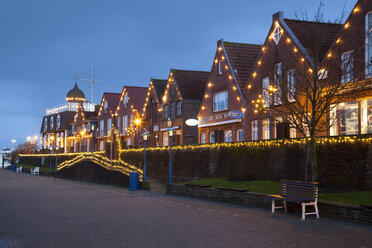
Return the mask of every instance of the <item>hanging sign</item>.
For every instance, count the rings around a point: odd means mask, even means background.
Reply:
[[[199,123],[200,122],[196,119],[189,119],[185,121],[186,125],[191,126],[197,126]]]
[[[228,114],[231,118],[236,119],[242,119],[244,115],[243,114],[241,111],[232,111]]]

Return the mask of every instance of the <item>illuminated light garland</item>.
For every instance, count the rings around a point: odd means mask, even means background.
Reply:
[[[353,11],[354,14],[356,14],[359,10],[358,6],[357,8],[356,6]]]
[[[260,65],[262,65],[260,64],[262,63],[260,59],[257,64]]]
[[[257,147],[279,147],[283,145],[297,145],[295,144],[303,145],[308,143],[312,139],[308,138],[298,138],[296,139],[289,139],[267,140],[239,142],[230,143],[232,142],[221,143],[207,144],[194,145],[172,146],[172,150],[191,150],[198,149],[215,148],[219,149],[222,148]],[[316,137],[316,143],[318,144],[333,143],[331,144],[352,143],[360,142],[363,143],[372,143],[372,137],[364,138],[359,138],[356,136],[338,136],[336,137]],[[131,152],[141,152],[145,149],[142,148],[133,148],[129,149],[125,149],[119,150],[120,154]],[[152,147],[146,148],[147,151],[169,151],[169,147],[163,146],[165,147]]]
[[[350,26],[349,22],[347,22],[346,24],[345,22],[344,29],[348,29]]]

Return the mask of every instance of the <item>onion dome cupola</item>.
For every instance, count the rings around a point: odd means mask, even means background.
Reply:
[[[75,82],[75,84],[74,88],[70,90],[67,94],[66,99],[69,102],[85,102],[85,96],[82,90],[80,90],[77,84],[77,82]]]

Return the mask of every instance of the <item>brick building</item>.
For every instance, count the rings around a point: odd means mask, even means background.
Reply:
[[[169,135],[166,129],[171,128],[175,129],[173,133],[172,144],[177,145],[198,144],[198,130],[196,126],[189,126],[185,124],[185,121],[189,119],[196,119],[200,108],[204,93],[204,91],[208,78],[209,72],[200,71],[178,70],[172,69],[169,74],[168,82],[163,97],[162,95],[161,122],[160,126],[161,136],[161,142],[163,146],[169,145]]]
[[[312,77],[311,72],[307,72],[308,69],[307,64],[315,63],[320,65],[326,56],[333,42],[342,28],[342,25],[336,24],[304,21],[284,19],[283,12],[278,12],[273,15],[273,22],[250,77],[245,91],[246,97],[245,130],[245,139],[249,140],[270,139],[274,139],[277,137],[276,126],[282,122],[287,122],[282,117],[275,109],[287,108],[289,105],[297,106],[296,104],[304,101],[302,97],[302,93],[307,90],[304,83],[307,77]],[[288,135],[292,138],[300,137],[301,135],[293,126],[288,125]],[[264,101],[264,109],[268,109],[273,108],[273,111],[257,110],[257,106],[262,104],[256,100]],[[314,39],[318,42],[316,49],[314,47]],[[301,123],[301,119],[297,118],[296,123]],[[314,57],[314,50],[316,50],[317,57]],[[272,91],[273,88],[278,91]]]
[[[147,87],[124,86],[122,90],[118,104],[115,111],[116,123],[118,134],[117,138],[121,143],[122,148],[138,145],[137,140],[138,139],[137,134],[141,132],[141,125],[138,126],[132,121],[136,119],[140,119],[140,112],[144,104],[147,91]],[[138,129],[138,132],[135,131]]]
[[[101,151],[105,150],[106,143],[111,142],[115,139],[114,132],[111,132],[113,128],[117,129],[115,121],[115,112],[119,102],[121,94],[119,93],[112,93],[104,92],[99,108],[98,117],[97,115],[98,126],[97,133],[96,137],[97,137],[98,150]]]
[[[151,79],[148,88],[146,97],[141,116],[143,121],[143,125],[146,130],[149,134],[148,140],[147,142],[147,146],[160,146],[161,144],[160,140],[161,134],[161,126],[162,115],[161,111],[162,105],[162,98],[164,94],[168,81],[164,79]]]
[[[226,42],[220,39],[217,43],[217,48],[205,90],[201,107],[198,114],[199,126],[199,143],[229,142],[243,140],[243,134],[242,115],[245,111],[244,89],[261,48],[260,45]],[[241,115],[239,119],[231,115],[232,111]]]

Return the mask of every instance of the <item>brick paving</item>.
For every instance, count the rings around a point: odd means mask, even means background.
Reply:
[[[318,220],[311,218],[303,222],[297,214],[279,213],[273,216],[268,210],[250,208],[174,196],[153,192],[139,191],[131,192],[124,188],[97,184],[16,173],[1,168],[0,173],[0,247],[158,247],[360,247],[372,247],[372,227],[325,218]]]

